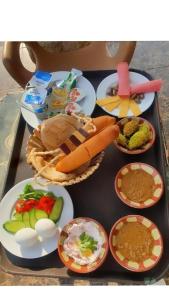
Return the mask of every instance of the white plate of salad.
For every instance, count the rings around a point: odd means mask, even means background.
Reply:
[[[32,259],[42,257],[49,254],[57,249],[60,230],[73,218],[74,211],[72,201],[70,196],[64,187],[55,185],[51,185],[43,187],[35,182],[33,177],[17,184],[5,195],[0,204],[0,241],[5,249],[14,255],[19,257]]]

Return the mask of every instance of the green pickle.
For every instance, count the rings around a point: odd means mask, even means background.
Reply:
[[[127,137],[129,137],[138,130],[139,126],[139,122],[138,119],[134,119],[130,121],[124,125],[123,130],[123,134]]]
[[[120,133],[117,140],[118,144],[119,144],[125,147],[127,146],[127,139],[124,135]]]
[[[134,149],[138,148],[144,145],[147,141],[147,135],[143,132],[145,131],[139,131],[135,133],[130,139],[128,144],[128,148],[132,150],[133,149]]]
[[[131,150],[137,149],[141,147],[149,141],[151,137],[151,131],[149,126],[147,122],[142,122],[144,123],[139,124],[139,120],[138,118],[134,118],[129,121],[127,123],[125,118],[125,122],[123,124],[121,131],[117,140],[118,144],[122,145],[122,146],[127,148]]]
[[[145,123],[142,123],[139,127],[139,131],[143,131],[147,136],[148,138],[150,135],[150,130],[149,125],[144,122]]]

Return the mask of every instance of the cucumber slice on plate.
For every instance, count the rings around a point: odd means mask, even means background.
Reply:
[[[11,233],[15,233],[20,230],[20,229],[25,228],[25,224],[21,221],[15,220],[11,220],[9,221],[8,221],[3,224],[3,228],[8,232]]]
[[[24,212],[23,215],[23,222],[25,225],[25,227],[30,228],[31,227],[30,223],[30,219],[29,212]]]
[[[33,209],[29,211],[29,220],[31,228],[35,229],[35,225],[37,221],[35,214],[35,210],[33,207]]]
[[[39,209],[35,209],[35,216],[37,220],[45,218],[48,218],[48,214],[44,211]]]
[[[51,212],[49,216],[49,220],[50,219],[56,223],[60,218],[63,208],[63,202],[64,204],[63,197],[57,197],[56,201],[55,202]]]
[[[23,221],[23,214],[21,213],[15,212],[13,215],[12,219],[19,221]]]

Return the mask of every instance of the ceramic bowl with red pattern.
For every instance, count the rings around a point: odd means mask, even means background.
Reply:
[[[135,149],[130,149],[125,146],[124,146],[117,142],[119,141],[117,140],[114,141],[114,145],[121,151],[128,154],[141,154],[145,152],[150,149],[153,145],[155,141],[155,136],[156,136],[154,127],[153,126],[150,122],[143,118],[139,117],[126,117],[128,118],[121,119],[117,124],[119,125],[120,131],[122,134],[123,132],[123,127],[125,120],[132,121],[130,120],[137,119],[139,123],[139,126],[143,124],[143,123],[147,124],[148,128],[149,128],[150,136],[149,140],[140,147]]]
[[[147,271],[155,267],[159,261],[162,255],[163,251],[163,242],[161,234],[159,230],[155,224],[150,220],[142,216],[138,215],[128,215],[119,219],[113,226],[110,233],[109,238],[109,244],[112,255],[117,262],[124,268],[134,272],[142,272]]]
[[[88,273],[96,270],[102,265],[106,258],[108,251],[109,246],[108,245],[108,239],[107,234],[102,225],[96,221],[90,218],[86,218],[78,218],[74,219],[64,227],[60,234],[58,245],[58,250],[59,256],[64,265],[69,269],[75,272],[80,273]]]
[[[115,178],[115,189],[117,196],[121,199],[123,203],[127,204],[128,206],[140,209],[147,208],[156,204],[160,199],[163,193],[164,187],[163,181],[161,176],[157,170],[153,167],[147,164],[139,162],[134,162],[136,163],[131,163],[124,166],[119,170]],[[127,180],[127,175],[128,177],[128,183]],[[150,182],[147,181],[150,180]]]

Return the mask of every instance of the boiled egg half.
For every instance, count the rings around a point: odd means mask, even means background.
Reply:
[[[17,232],[15,235],[15,241],[22,247],[27,248],[25,247],[30,247],[34,245],[38,242],[38,237],[37,233],[34,229],[30,228],[23,228],[18,231]]]
[[[52,220],[44,218],[45,219],[40,219],[40,220],[36,222],[35,227],[35,229],[39,236],[43,239],[45,239],[53,237],[57,233],[57,229],[55,224]]]

